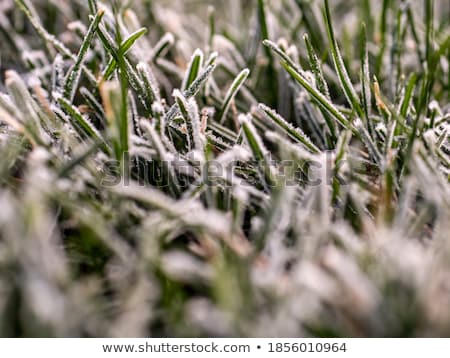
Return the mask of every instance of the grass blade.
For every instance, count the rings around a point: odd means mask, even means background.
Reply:
[[[104,10],[99,10],[90,25],[87,33],[83,41],[77,56],[75,63],[69,72],[66,78],[64,86],[63,95],[71,102],[72,102],[80,79],[82,70],[82,66],[88,50],[90,47],[95,33],[99,24],[102,19],[104,14]]]
[[[203,63],[203,58],[204,56],[202,51],[198,49],[196,49],[193,54],[190,61],[187,69],[186,74],[181,87],[181,90],[184,91],[189,88],[198,76],[202,67]]]
[[[282,65],[286,70],[293,78],[299,84],[316,100],[318,104],[328,111],[344,128],[350,128],[350,123],[344,115],[335,107],[333,103],[329,100],[319,91],[311,85],[291,59],[275,44],[269,40],[265,40],[264,45],[272,49],[276,54],[280,56]]]
[[[100,133],[90,121],[81,114],[79,110],[75,107],[64,97],[58,98],[58,102],[66,113],[76,122],[74,127],[80,128],[84,133],[84,135],[102,143],[106,143],[105,139],[104,139]]]
[[[219,113],[219,121],[222,125],[224,122],[232,101],[243,84],[248,77],[250,72],[250,69],[244,69],[237,75],[230,87],[226,95]]]
[[[316,80],[318,90],[328,99],[331,99],[328,86],[323,74],[322,67],[320,63],[316,53],[311,42],[310,42],[308,34],[304,34],[304,39],[306,46],[308,54],[310,64],[311,68]],[[336,130],[335,125],[329,115],[326,111],[322,111],[329,130],[330,130],[331,138],[334,143],[336,139]]]
[[[319,153],[320,151],[311,141],[299,128],[295,128],[277,113],[273,110],[263,104],[259,104],[259,108],[273,121],[280,127],[293,139],[298,142],[302,144],[312,152],[315,153]]]
[[[184,90],[183,96],[187,99],[189,99],[197,94],[200,89],[206,82],[216,67],[214,61],[211,61],[211,64],[207,66],[192,84],[185,92]],[[169,124],[174,118],[179,111],[179,109],[176,104],[171,107],[167,113],[167,120]]]
[[[251,121],[250,116],[240,115],[239,118],[243,131],[245,137],[255,160],[259,170],[261,173],[261,178],[266,187],[272,187],[276,185],[276,183],[272,165],[270,162],[269,153],[264,144],[262,139]]]
[[[328,36],[331,47],[331,51],[335,68],[339,78],[341,86],[346,97],[349,103],[356,112],[360,118],[364,118],[364,113],[362,109],[357,95],[349,76],[342,57],[334,33],[334,28],[333,28],[328,0],[325,0],[324,16],[324,20],[326,24]]]

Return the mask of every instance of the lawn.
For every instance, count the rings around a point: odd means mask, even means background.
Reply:
[[[0,0],[0,337],[450,337],[450,2],[446,0],[195,0],[72,0]]]

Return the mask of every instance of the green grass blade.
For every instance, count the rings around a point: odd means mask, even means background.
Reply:
[[[400,107],[399,113],[402,118],[406,119],[409,111],[413,96],[417,80],[417,74],[413,73],[410,78],[406,87],[404,96],[403,97],[401,102]]]
[[[266,0],[257,0],[257,15],[259,23],[259,27],[261,34],[261,39],[270,39],[270,35],[268,25],[268,18],[266,6]],[[273,87],[270,96],[270,102],[274,102],[277,96],[277,92],[278,82],[277,72],[274,66],[274,61],[273,56],[271,52],[268,48],[264,48],[265,54],[268,60],[267,72],[269,79],[267,80],[271,81]]]
[[[76,62],[75,63],[69,72],[66,78],[64,86],[63,95],[72,103],[81,75],[83,62],[90,47],[95,33],[101,20],[102,20],[104,14],[104,10],[99,10],[90,25],[87,33],[83,41],[77,56]]]
[[[244,136],[249,146],[255,160],[261,173],[261,179],[263,183],[267,186],[272,187],[276,185],[276,181],[274,175],[272,164],[270,162],[269,153],[255,127],[251,121],[251,117],[247,115],[240,115],[239,120],[241,124]]]
[[[339,78],[342,89],[349,103],[361,119],[364,117],[364,113],[361,107],[358,96],[354,88],[349,76],[346,68],[338,45],[334,34],[334,30],[331,18],[329,4],[328,0],[325,0],[324,16],[324,20],[326,24],[328,36],[331,48],[331,51],[335,68]]]
[[[322,67],[316,53],[310,40],[308,34],[305,34],[303,38],[307,49],[309,61],[310,63],[311,69],[315,77],[317,83],[317,87],[321,93],[325,95],[329,99],[331,99],[328,86],[323,74]]]
[[[222,125],[224,122],[232,101],[243,84],[248,77],[250,73],[250,69],[244,69],[237,75],[230,87],[228,91],[222,104],[221,109],[219,113],[219,121]]]
[[[321,151],[311,141],[299,128],[295,128],[277,113],[273,110],[263,104],[259,104],[259,107],[266,115],[269,118],[285,131],[288,135],[290,137],[307,148],[314,153],[318,153]]]
[[[147,33],[147,28],[140,28],[131,34],[124,40],[122,42],[120,48],[120,52],[125,56],[138,39]],[[108,80],[114,71],[117,67],[117,63],[113,56],[109,61],[102,75],[102,80]]]
[[[322,67],[307,33],[303,36],[305,42],[308,54],[311,69],[315,77],[318,89],[327,99],[331,99],[327,82],[326,81],[322,69]],[[334,123],[327,112],[323,110],[322,112],[331,135],[332,141],[335,142],[336,138],[336,129]]]
[[[149,65],[141,61],[136,68],[146,93],[145,96],[146,100],[151,104],[155,102],[160,102],[161,98],[159,88],[154,75]]]
[[[60,41],[54,36],[48,33],[37,18],[34,15],[27,4],[28,0],[14,0],[18,6],[25,14],[34,28],[46,43],[50,43],[55,49],[63,55],[72,59],[73,61],[77,61],[77,57]],[[96,84],[96,78],[94,74],[90,70],[84,66],[82,66],[82,70],[87,76],[91,83]]]
[[[301,12],[302,18],[302,23],[304,23],[306,29],[308,34],[310,34],[311,38],[312,44],[315,48],[320,48],[324,43],[323,33],[317,17],[316,13],[313,9],[314,3],[308,0],[295,0],[296,5],[298,6]]]
[[[336,106],[311,84],[307,80],[294,63],[278,46],[271,41],[265,40],[263,45],[270,47],[276,54],[280,56],[282,65],[298,84],[300,84],[317,102],[321,106],[329,112],[344,128],[350,128],[350,123],[344,115],[338,110]]]
[[[184,91],[189,88],[198,76],[202,67],[203,63],[203,57],[204,57],[203,53],[200,49],[196,49],[189,62],[185,77],[182,83],[181,90]]]
[[[216,67],[216,66],[213,60],[211,64],[206,67],[192,84],[185,92],[184,90],[183,96],[187,99],[193,97],[198,93],[200,89],[206,82]],[[166,115],[168,123],[172,121],[180,109],[178,107],[175,103],[169,110]]]
[[[174,171],[173,164],[172,155],[168,153],[159,134],[157,132],[153,125],[152,125],[146,120],[141,120],[141,127],[147,134],[152,143],[153,146],[157,153],[160,160],[160,164],[161,170],[165,178],[164,180],[168,180],[163,184],[168,184],[172,194],[177,197],[180,195],[179,184],[176,175]]]
[[[147,29],[145,28],[141,28],[128,35],[128,37],[127,38],[123,40],[120,46],[121,51],[120,49],[121,54],[125,55],[139,39],[147,33]]]
[[[79,128],[83,131],[85,136],[89,137],[97,141],[102,141],[100,142],[107,143],[103,137],[100,133],[90,121],[82,115],[80,111],[75,107],[64,97],[58,98],[58,102],[62,108],[75,122],[75,127]]]
[[[371,99],[370,78],[369,61],[367,39],[366,28],[364,24],[361,29],[360,39],[361,45],[360,50],[361,66],[361,70],[360,75],[362,91],[361,96],[361,102],[365,113],[365,117],[368,122],[371,111]]]
[[[175,41],[174,37],[172,33],[166,33],[157,43],[154,47],[152,52],[151,59],[155,63],[157,59],[163,56],[164,53],[173,45]]]
[[[188,101],[179,90],[175,90],[173,94],[175,98],[181,113],[185,121],[188,133],[189,145],[190,150],[195,149],[201,152],[204,152],[204,147],[201,132],[201,126],[199,114],[197,105],[193,99]]]

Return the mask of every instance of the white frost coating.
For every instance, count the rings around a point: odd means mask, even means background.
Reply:
[[[426,140],[428,144],[433,146],[434,148],[436,145],[438,137],[436,134],[434,129],[428,129],[430,130],[426,130],[423,134],[424,139]]]
[[[152,110],[154,113],[163,114],[164,112],[164,108],[162,104],[160,103],[162,102],[154,102],[152,105]]]
[[[231,62],[227,62],[236,72],[238,68],[242,68],[246,66],[246,62],[234,44],[228,39],[220,34],[216,34],[214,37],[214,49],[215,47],[219,53],[223,54],[228,53],[233,61]]]
[[[205,141],[205,137],[201,130],[201,123],[200,119],[199,110],[196,102],[192,97],[188,102],[188,112],[192,122],[192,133],[194,141],[194,148],[199,151],[204,150]]]
[[[173,92],[173,97],[175,97],[179,105],[180,112],[181,112],[186,123],[188,133],[189,143],[193,149],[200,151],[204,150],[205,138],[201,130],[201,126],[199,110],[196,101],[192,98],[188,100],[177,88]]]
[[[187,154],[188,161],[189,160],[195,162],[203,163],[205,160],[205,156],[203,151],[195,150],[193,150]]]
[[[9,112],[13,112],[15,111],[14,104],[10,96],[6,94],[2,93],[0,93],[0,106],[2,107]]]
[[[194,62],[198,59],[198,71],[197,76],[200,71],[203,65],[203,60],[204,56],[203,52],[199,49],[197,48],[192,55],[189,61],[181,87],[183,91],[187,89],[188,82],[190,74],[193,69]]]
[[[361,119],[362,118],[356,117],[353,122],[353,123],[355,127],[355,128],[359,129],[363,127],[364,125],[364,124]]]
[[[289,136],[293,139],[301,143],[305,146],[310,150],[314,152],[318,152],[320,151],[312,142],[308,136],[306,136],[304,132],[299,128],[295,127],[290,123],[288,122],[275,111],[263,104],[259,104],[259,107],[265,114],[268,117],[277,124],[277,126],[286,131]]]
[[[430,102],[428,107],[430,111],[436,111],[437,114],[442,115],[442,111],[440,106],[438,102],[435,100],[434,100]]]
[[[27,81],[27,85],[32,88],[36,86],[41,86],[41,82],[39,78],[35,76],[30,76]]]
[[[375,129],[378,131],[383,132],[385,133],[387,129],[386,128],[385,124],[381,122],[379,122],[376,127]]]
[[[228,150],[221,154],[215,160],[223,165],[227,165],[233,162],[234,161],[247,161],[251,159],[251,153],[246,149],[240,146],[236,145],[229,150]]]
[[[163,194],[158,190],[147,187],[145,188],[138,186],[137,184],[131,183],[130,185],[126,185],[115,186],[112,190],[118,194],[130,198],[147,203],[163,211],[172,218],[176,218],[184,223],[193,227],[204,227],[210,232],[215,235],[225,237],[229,232],[231,225],[229,219],[217,211],[213,209],[206,210],[197,202],[186,200],[180,200],[176,201]]]
[[[251,153],[245,148],[241,146],[238,145],[234,145],[236,146],[233,146],[232,150],[235,156],[235,158],[244,161],[246,161],[251,159]]]
[[[282,137],[279,133],[271,131],[268,131],[265,133],[265,137],[272,142],[277,143],[285,148],[290,150],[292,152],[299,158],[304,159],[315,160],[317,159],[317,155],[315,155],[306,150],[301,146],[297,144],[291,142]]]
[[[79,32],[82,34],[84,34],[87,32],[87,28],[81,21],[77,20],[75,21],[73,21],[68,24],[67,27],[70,31]]]
[[[204,281],[212,278],[213,273],[210,267],[205,264],[204,262],[185,252],[176,250],[167,252],[162,256],[161,261],[162,270],[171,278],[184,282],[191,282],[195,280],[199,280]]]
[[[156,79],[151,68],[147,63],[143,62],[139,62],[136,67],[138,72],[141,76],[141,80],[142,80],[145,87],[152,97],[148,99],[153,103],[151,103],[152,107],[154,103],[159,103],[161,100],[159,87],[157,83]]]
[[[149,59],[154,60],[156,55],[158,55],[162,57],[164,54],[162,53],[161,55],[160,51],[165,47],[169,47],[172,46],[175,42],[175,38],[173,34],[169,32],[168,32],[158,41],[154,47]]]

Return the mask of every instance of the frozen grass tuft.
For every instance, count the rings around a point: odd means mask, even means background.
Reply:
[[[1,85],[0,89],[0,336],[90,337],[117,336],[333,336],[450,336],[450,140],[450,43],[449,2],[444,0],[390,1],[299,0],[259,1],[86,1],[0,0]]]

